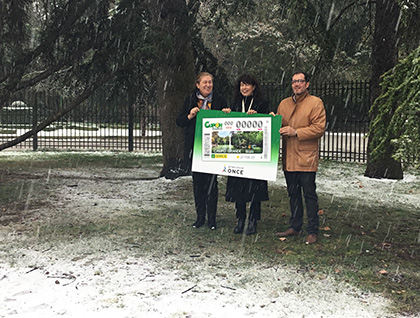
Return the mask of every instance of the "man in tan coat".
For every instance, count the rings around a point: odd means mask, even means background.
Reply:
[[[324,134],[326,122],[326,117],[324,105],[320,98],[310,95],[308,91],[309,84],[309,79],[307,74],[301,71],[294,73],[292,80],[292,85],[293,95],[281,101],[278,107],[277,114],[282,116],[282,126],[280,130],[283,139],[282,152],[283,169],[286,180],[291,212],[290,225],[288,229],[284,232],[275,234],[280,237],[300,234],[303,223],[303,213],[302,190],[306,205],[308,219],[307,230],[308,235],[306,239],[306,244],[314,244],[317,240],[317,235],[319,227],[318,206],[318,198],[316,192],[316,186],[315,179],[319,161],[319,139]]]

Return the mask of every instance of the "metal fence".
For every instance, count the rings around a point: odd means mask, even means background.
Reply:
[[[56,149],[75,150],[108,150],[149,151],[160,152],[162,146],[158,111],[156,106],[136,105],[129,104],[127,100],[121,100],[114,102],[106,99],[104,94],[98,93],[87,100],[76,108],[65,115],[59,120],[53,123],[33,137],[14,147],[22,149],[43,149],[52,150]],[[66,98],[37,92],[22,94],[14,96],[14,102],[0,110],[0,143],[4,143],[21,135],[56,112],[66,107]]]
[[[344,161],[350,161],[365,162],[367,155],[367,137],[369,122],[369,111],[371,103],[370,90],[370,86],[368,81],[357,81],[339,82],[331,81],[333,82],[314,83],[310,85],[310,94],[320,97],[323,101],[326,109],[327,119],[326,131],[324,135],[321,139],[320,152],[320,157],[324,159],[328,159]],[[291,88],[290,84],[278,84],[273,83],[264,85],[265,94],[269,101],[279,101],[291,95]],[[275,110],[278,104],[272,108]]]
[[[70,150],[108,150],[160,152],[162,148],[159,113],[156,105],[134,105],[125,100],[112,101],[105,98],[103,93],[98,93],[33,137],[13,147],[17,149]],[[327,123],[326,132],[321,141],[321,158],[345,161],[355,161],[364,162],[366,158],[368,119],[368,112],[370,105],[370,93],[369,82],[363,81],[352,81],[348,82],[335,82],[313,83],[310,88],[311,94],[321,97],[325,104],[327,115]],[[14,100],[0,110],[0,143],[5,143],[26,132],[49,116],[65,107],[68,99],[44,93],[24,93],[14,96]],[[281,99],[291,95],[291,86],[274,83],[263,83],[263,88],[274,112]]]

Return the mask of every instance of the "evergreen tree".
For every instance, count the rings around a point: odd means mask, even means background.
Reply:
[[[397,43],[398,27],[401,9],[398,3],[394,0],[380,0],[376,2],[375,21],[375,26],[372,50],[372,65],[371,88],[371,93],[373,102],[381,93],[381,89],[380,84],[382,79],[382,75],[394,67],[398,61],[398,50]],[[376,126],[371,125],[369,133],[371,137],[368,142],[368,155],[365,176],[375,178],[402,179],[403,173],[401,164],[392,157],[394,150],[390,140],[386,140],[385,152],[373,159],[371,153],[374,147],[373,142],[381,132],[376,130]],[[375,102],[370,111],[371,122],[375,120],[379,113],[385,114],[381,110],[382,105]],[[391,108],[386,116],[382,117],[386,124],[394,114],[396,108]]]
[[[371,124],[371,144],[372,148],[371,157],[372,162],[380,164],[385,156],[391,155],[393,159],[399,162],[410,163],[419,167],[420,165],[420,46],[407,57],[398,63],[395,68],[389,71],[384,75],[382,83],[382,93],[376,100],[371,111],[379,112]],[[388,153],[391,148],[393,153]]]

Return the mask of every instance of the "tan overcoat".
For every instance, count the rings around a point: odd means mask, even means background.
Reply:
[[[311,95],[307,91],[301,95],[296,95],[282,100],[278,107],[277,115],[282,115],[282,126],[290,126],[296,129],[297,136],[283,136],[282,152],[283,170],[291,172],[312,172],[317,171],[319,162],[319,143],[320,137],[324,134],[326,122],[326,115],[324,105],[321,99]]]

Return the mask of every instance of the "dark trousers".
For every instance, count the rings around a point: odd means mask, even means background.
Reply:
[[[286,180],[291,212],[290,223],[290,227],[297,231],[301,231],[303,224],[303,212],[302,191],[303,189],[303,195],[305,199],[308,220],[307,229],[308,234],[317,234],[319,229],[318,202],[318,198],[316,192],[316,186],[315,182],[316,172],[289,172],[285,171],[284,173]]]
[[[261,201],[251,201],[250,204],[250,211],[249,220],[260,220],[261,216]],[[246,218],[246,202],[235,202],[236,214],[237,219],[241,219],[245,220]]]
[[[197,172],[192,173],[195,204],[197,217],[205,219],[206,213],[207,211],[208,219],[209,223],[215,222],[217,208],[218,196],[218,190],[217,175],[210,174]]]

